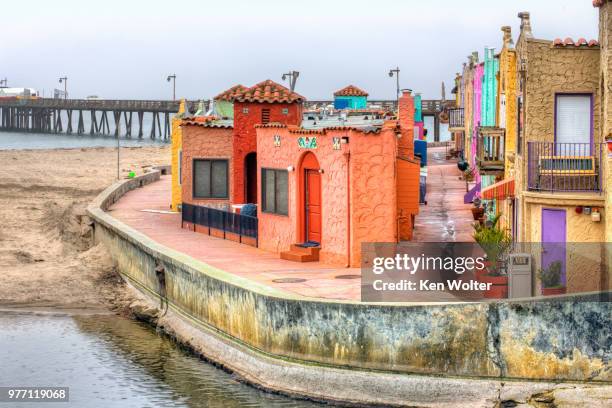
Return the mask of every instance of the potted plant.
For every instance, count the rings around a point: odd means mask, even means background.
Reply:
[[[478,191],[475,196],[472,202],[473,203],[473,207],[471,209],[474,221],[478,221],[483,217],[485,210],[485,208],[481,206],[482,200],[481,202],[480,194]]]
[[[562,274],[562,265],[561,261],[555,261],[550,264],[547,268],[541,268],[538,272],[538,277],[541,281],[542,287],[542,293],[544,296],[566,294],[566,288],[563,284],[561,280]]]
[[[484,292],[484,297],[494,299],[507,298],[508,290],[508,276],[502,272],[504,263],[503,258],[512,245],[512,240],[507,231],[499,227],[499,220],[502,214],[497,214],[491,221],[485,225],[478,223],[473,223],[474,231],[473,236],[475,240],[481,247],[486,255],[487,261],[486,270],[477,271],[477,279],[481,282],[491,284],[491,289]]]

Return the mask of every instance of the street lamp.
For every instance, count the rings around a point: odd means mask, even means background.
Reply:
[[[176,100],[176,74],[171,74],[173,75],[168,75],[167,80],[167,82],[173,81],[173,101]]]
[[[64,83],[64,99],[67,99],[67,82],[68,78],[65,76],[59,78],[59,84]]]
[[[396,98],[398,101],[400,93],[399,76],[400,71],[399,67],[394,68],[396,69],[391,69],[388,74],[390,76],[388,77],[393,77],[395,74],[396,80]]]
[[[291,71],[282,75],[282,79],[283,81],[287,80],[288,77],[291,91],[294,91],[297,79],[299,76],[299,72],[297,71]]]
[[[7,87],[8,85],[6,76],[5,78],[0,80],[0,87]]]

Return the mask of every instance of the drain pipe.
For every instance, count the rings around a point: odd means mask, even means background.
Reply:
[[[347,262],[346,267],[350,269],[351,263],[351,211],[350,207],[351,203],[350,198],[351,193],[350,186],[350,150],[344,154],[346,158],[347,168],[347,229]]]

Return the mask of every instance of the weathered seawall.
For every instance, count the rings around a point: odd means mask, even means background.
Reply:
[[[159,244],[115,219],[104,210],[128,191],[159,179],[159,170],[119,183],[106,189],[87,209],[95,224],[95,239],[105,244],[116,261],[120,272],[135,287],[148,297],[159,301],[160,284],[156,266],[163,265],[165,280],[165,296],[172,311],[195,326],[201,326],[224,341],[267,359],[310,366],[403,373],[498,379],[566,381],[611,382],[612,335],[610,331],[612,304],[598,295],[473,304],[369,304],[305,298],[279,291],[227,273]]]

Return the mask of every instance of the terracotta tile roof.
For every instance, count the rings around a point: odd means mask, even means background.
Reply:
[[[288,103],[301,102],[305,101],[305,98],[299,94],[271,80],[268,80],[261,82],[252,87],[247,89],[233,97],[233,101],[242,102],[271,103]]]
[[[230,88],[214,97],[214,100],[226,101],[230,101],[238,95],[248,89],[247,87],[240,84],[239,84]]]
[[[334,91],[334,96],[368,96],[368,93],[361,89],[353,85],[349,85],[335,92]]]
[[[593,39],[587,42],[587,40],[583,38],[579,38],[579,39],[575,41],[572,38],[568,37],[563,40],[560,38],[556,38],[553,42],[553,47],[595,47],[599,46],[599,42]]]
[[[303,134],[326,134],[326,130],[343,130],[347,131],[351,130],[358,131],[365,133],[380,133],[381,129],[381,126],[332,126],[316,129],[308,129],[300,127],[292,126],[288,126],[284,124],[278,123],[269,123],[267,124],[261,124],[255,125],[255,128],[288,128],[290,133]]]
[[[214,121],[219,119],[219,117],[212,115],[210,116],[191,116],[183,118],[181,122],[181,126],[189,125],[193,125],[204,126],[206,123]]]

